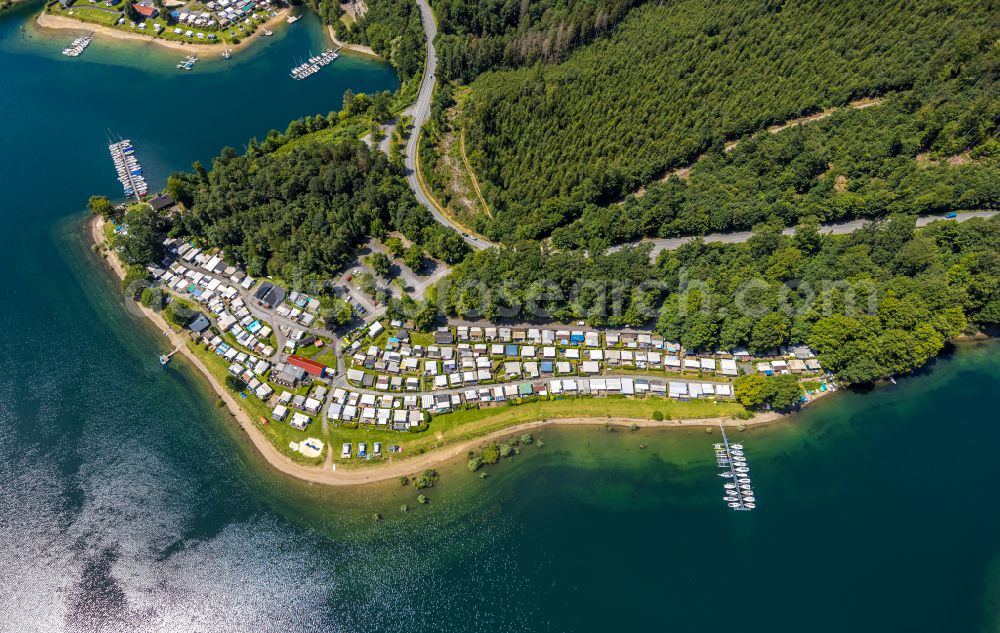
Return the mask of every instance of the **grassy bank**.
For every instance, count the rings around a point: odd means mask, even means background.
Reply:
[[[678,420],[729,417],[745,411],[741,405],[734,403],[717,403],[713,401],[696,401],[686,402],[657,398],[636,399],[614,398],[574,398],[558,400],[543,400],[476,409],[461,410],[434,417],[427,430],[419,433],[364,428],[356,429],[340,427],[330,429],[329,437],[336,457],[343,442],[368,442],[370,451],[372,442],[382,442],[384,452],[390,444],[398,444],[403,450],[403,457],[417,455],[458,442],[529,422],[577,418],[625,418],[652,420],[659,414],[666,420]],[[345,464],[351,462],[365,464],[356,460],[342,460]]]
[[[316,420],[303,431],[299,431],[291,427],[288,423],[271,420],[271,407],[249,393],[245,399],[236,396],[239,405],[247,412],[257,429],[270,440],[277,450],[298,463],[308,465],[321,465],[324,457],[308,458],[297,452],[290,451],[289,442],[301,442],[311,437],[327,441],[320,422]],[[220,357],[200,344],[189,342],[188,349],[203,362],[217,383],[224,386],[228,372],[228,364]],[[261,418],[267,421],[267,424],[261,423]]]

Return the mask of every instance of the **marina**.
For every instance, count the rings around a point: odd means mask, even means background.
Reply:
[[[118,174],[118,180],[122,185],[124,193],[127,198],[134,197],[137,201],[147,194],[148,187],[142,174],[142,167],[135,155],[133,147],[128,139],[110,143],[108,147]]]
[[[89,33],[88,35],[74,39],[69,46],[62,51],[62,54],[69,57],[77,57],[88,47],[93,40],[94,33]]]
[[[749,474],[749,468],[746,461],[744,446],[740,443],[734,443],[730,444],[724,427],[720,425],[723,442],[713,444],[717,466],[721,469],[719,475],[723,480],[724,500],[728,507],[736,511],[750,511],[756,508],[756,499]]]
[[[338,52],[330,49],[318,56],[310,57],[308,61],[295,67],[291,70],[290,75],[293,79],[300,80],[304,79],[318,72],[325,66],[333,62],[339,57]]]

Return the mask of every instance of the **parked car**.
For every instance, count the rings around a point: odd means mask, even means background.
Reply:
[[[957,218],[957,213],[955,212],[950,212],[945,215],[945,218],[949,219],[953,219]]]

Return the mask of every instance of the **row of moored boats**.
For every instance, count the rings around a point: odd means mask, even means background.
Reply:
[[[118,175],[118,180],[122,185],[126,197],[133,197],[139,199],[146,195],[148,188],[143,176],[142,167],[134,153],[134,148],[128,139],[109,144],[109,150],[113,159]]]
[[[310,58],[307,62],[293,68],[290,73],[291,77],[297,80],[304,79],[318,72],[325,66],[336,60],[340,56],[334,51],[329,49],[320,55]]]
[[[191,70],[194,66],[199,60],[198,56],[186,56],[182,61],[178,63],[176,67],[179,69],[187,70]]]
[[[724,487],[724,500],[732,510],[752,510],[756,508],[756,499],[749,474],[749,470],[742,443],[731,444],[727,443],[715,443],[714,448],[718,466],[724,470],[718,474],[725,480]]]
[[[69,46],[62,51],[62,54],[69,57],[77,57],[90,45],[93,40],[93,34],[89,34],[89,35],[77,38],[72,41]]]

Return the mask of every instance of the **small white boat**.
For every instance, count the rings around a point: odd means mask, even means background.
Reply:
[[[160,355],[159,357],[159,361],[161,365],[167,365],[170,359],[169,356],[165,355]]]
[[[724,488],[729,489],[736,489],[736,484],[732,483],[726,483],[725,485],[724,483]]]
[[[730,472],[721,472],[723,473],[719,473],[719,476],[725,478],[732,478],[734,475]]]
[[[751,496],[744,496],[743,498],[744,502],[748,502],[751,503],[755,502],[755,497]]]
[[[729,502],[728,505],[730,508],[734,508],[735,509],[741,507],[741,504],[738,502]]]
[[[730,444],[730,448],[734,450],[743,450],[743,445],[738,443]]]
[[[755,503],[751,502],[745,502],[743,506],[750,510],[755,509],[756,506]]]
[[[750,484],[741,484],[740,487],[741,490],[746,490],[748,491],[752,489]]]

